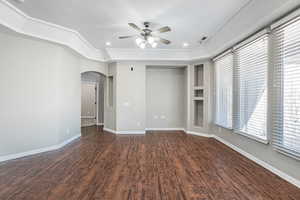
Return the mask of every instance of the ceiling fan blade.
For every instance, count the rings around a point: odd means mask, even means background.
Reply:
[[[166,39],[160,38],[159,37],[159,41],[167,45],[171,43],[172,42]]]
[[[119,39],[125,39],[135,37],[135,35],[131,35],[133,36],[120,36]]]
[[[135,29],[139,31],[141,31],[143,30],[136,25],[137,24],[132,23],[128,23],[128,25]]]
[[[167,26],[165,27],[163,27],[153,32],[154,33],[163,33],[171,31],[171,28]]]

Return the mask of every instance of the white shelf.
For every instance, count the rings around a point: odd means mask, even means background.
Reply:
[[[194,97],[194,100],[197,101],[204,101],[204,97]]]
[[[194,115],[194,126],[197,127],[203,127],[204,125],[204,108],[205,104],[204,97],[205,92],[204,81],[204,64],[194,65],[194,76],[193,91],[193,95]]]
[[[194,90],[204,90],[204,86],[196,86],[195,85]]]

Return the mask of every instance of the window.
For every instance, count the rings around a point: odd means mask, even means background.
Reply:
[[[272,111],[273,121],[273,144],[277,150],[299,159],[300,157],[300,18],[298,18],[274,30],[274,80],[273,86],[274,90],[273,93],[275,100]]]
[[[235,132],[242,134],[262,142],[267,143],[267,84],[268,62],[268,35],[263,35],[257,39],[235,50],[235,68],[234,72],[235,92],[235,98],[234,107],[235,105],[234,126]]]
[[[216,107],[215,108],[215,124],[227,128],[232,129],[232,103],[233,71],[233,57],[232,53],[230,53],[220,58],[215,60],[214,64],[215,68],[215,90],[216,94],[215,103]]]
[[[114,98],[113,92],[114,88],[113,84],[114,80],[113,81],[113,76],[109,76],[108,79],[108,105],[109,107],[113,107],[113,96]]]

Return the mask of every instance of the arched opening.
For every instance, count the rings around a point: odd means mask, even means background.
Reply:
[[[105,84],[106,76],[98,72],[92,71],[88,71],[86,72],[81,73],[81,126],[82,128],[87,127],[93,127],[95,126],[103,128],[104,124],[104,112],[105,90]]]

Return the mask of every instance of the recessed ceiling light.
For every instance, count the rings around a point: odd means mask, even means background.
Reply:
[[[106,46],[111,46],[111,42],[106,42],[106,44],[105,42]]]
[[[183,47],[188,47],[189,45],[189,43],[185,42],[183,43]]]

